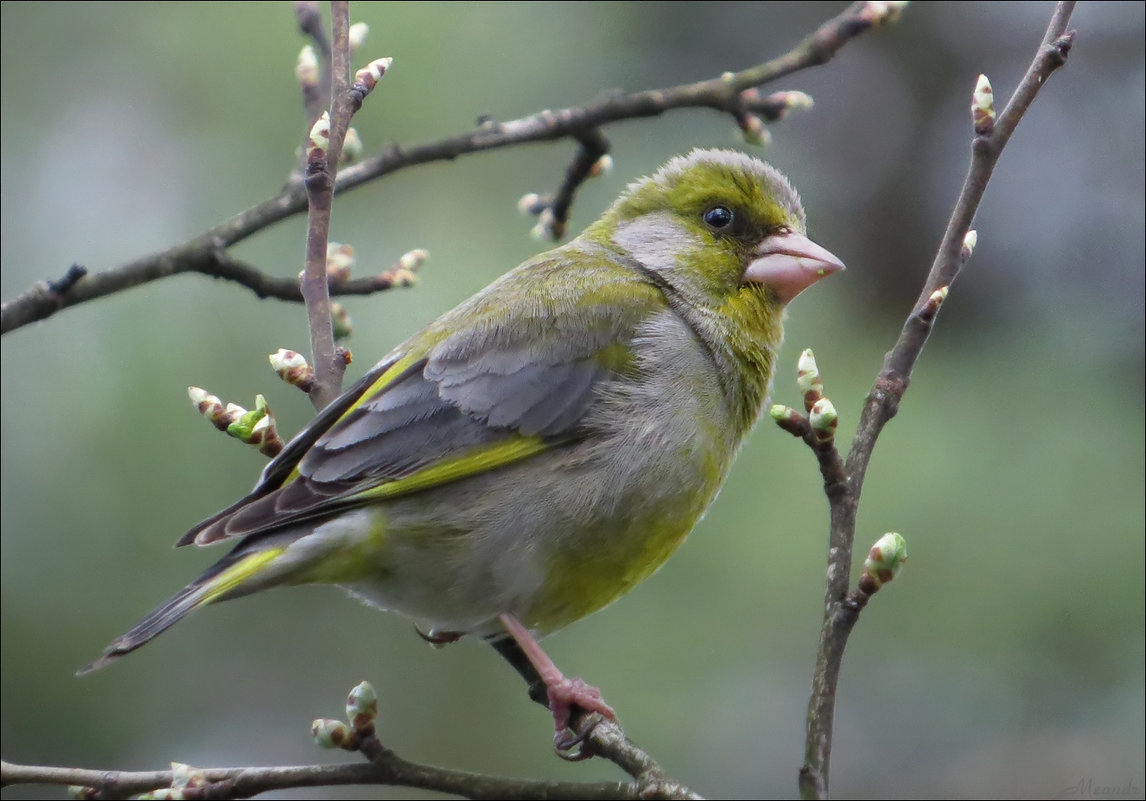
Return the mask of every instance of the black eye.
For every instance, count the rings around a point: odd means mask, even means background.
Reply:
[[[733,214],[731,210],[724,206],[714,206],[706,211],[703,216],[704,222],[714,229],[721,230],[729,227],[733,221]]]

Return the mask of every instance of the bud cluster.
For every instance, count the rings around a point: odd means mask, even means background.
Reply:
[[[256,407],[251,411],[232,403],[224,405],[219,398],[198,387],[188,387],[189,397],[200,413],[206,417],[217,429],[221,430],[245,443],[256,446],[263,455],[273,458],[281,452],[284,444],[277,431],[274,418],[262,395],[256,395]]]
[[[377,694],[370,683],[364,681],[353,688],[348,695],[346,703],[346,714],[349,724],[329,718],[317,719],[312,723],[312,735],[319,746],[326,748],[339,748],[350,751],[360,750],[364,742],[375,738],[375,724],[378,714]]]

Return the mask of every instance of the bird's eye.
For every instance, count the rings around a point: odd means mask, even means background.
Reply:
[[[729,227],[733,221],[733,214],[731,210],[724,206],[717,205],[711,208],[706,211],[703,216],[704,222],[714,229],[721,230]]]

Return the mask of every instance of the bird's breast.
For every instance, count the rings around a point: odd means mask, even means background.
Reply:
[[[719,490],[739,442],[711,357],[689,327],[667,309],[642,326],[633,342],[638,368],[633,375],[605,385],[586,422],[593,435],[583,448],[579,463],[570,465],[565,506],[570,512],[570,521],[555,538],[546,565],[544,586],[523,618],[533,628],[541,631],[554,630],[607,605],[658,569],[692,529]]]
[[[687,325],[667,310],[642,324],[631,344],[636,367],[603,382],[584,419],[582,439],[512,464],[385,504],[385,544],[378,552],[380,579],[353,589],[376,603],[445,630],[483,632],[495,630],[497,614],[509,611],[538,633],[552,632],[607,605],[656,570],[684,539],[716,495],[739,442],[712,361]]]

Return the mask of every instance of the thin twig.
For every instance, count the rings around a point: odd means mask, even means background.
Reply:
[[[308,154],[304,180],[308,201],[308,220],[305,269],[300,287],[306,304],[315,379],[309,394],[315,410],[323,410],[340,392],[346,362],[336,355],[326,266],[332,204],[338,161],[350,117],[346,96],[349,89],[349,8],[346,0],[335,0],[331,5],[332,31],[330,84],[331,109],[325,144],[311,147]],[[320,120],[312,131],[324,125]]]
[[[295,13],[300,31],[313,41],[310,49],[317,64],[317,76],[308,70],[308,79],[300,81],[306,124],[301,150],[301,164],[296,166],[297,172],[291,178],[296,179],[301,178],[301,169],[305,168],[307,140],[309,133],[324,111],[328,110],[330,97],[331,51],[330,42],[326,34],[318,4],[315,0],[297,0],[295,4]]]
[[[455,159],[461,156],[529,143],[582,136],[613,122],[658,116],[677,109],[708,108],[732,115],[746,108],[764,114],[773,113],[775,102],[757,98],[750,90],[803,69],[827,63],[848,41],[881,21],[870,9],[878,4],[857,3],[827,22],[787,54],[751,68],[714,79],[662,89],[613,94],[601,100],[553,112],[547,111],[507,122],[483,125],[475,130],[409,148],[391,145],[375,156],[338,172],[335,193],[348,191],[395,172],[421,164]],[[0,335],[45,318],[63,309],[173,274],[198,271],[198,267],[214,258],[205,254],[225,249],[280,221],[308,209],[305,187],[291,183],[274,197],[244,211],[180,245],[141,258],[127,265],[83,278],[55,304],[43,304],[32,290],[3,305],[0,315]]]
[[[178,248],[156,257],[92,275],[81,284],[79,279],[87,272],[76,264],[60,281],[39,283],[4,307],[4,325],[16,328],[51,315],[57,308],[109,295],[160,278],[189,273],[193,273],[233,282],[250,290],[258,298],[271,298],[288,302],[304,302],[298,279],[270,275],[224,251],[196,247],[186,250]],[[376,275],[328,282],[331,296],[369,295],[392,288],[410,286],[408,282],[397,280],[392,269]]]
[[[635,782],[566,782],[505,778],[445,769],[409,762],[385,750],[376,760],[361,763],[268,767],[208,768],[201,771],[208,784],[185,795],[189,798],[248,798],[267,791],[322,786],[373,785],[424,789],[476,799],[623,799],[688,797],[663,793],[645,794]],[[150,771],[136,772],[21,765],[5,762],[0,764],[0,786],[39,784],[96,788],[101,799],[121,798],[171,786],[175,777],[172,771]]]
[[[552,216],[553,238],[558,239],[563,235],[568,222],[570,211],[577,191],[585,181],[593,175],[594,168],[609,151],[609,142],[599,129],[594,128],[577,137],[580,146],[575,157],[568,167],[563,181],[549,206]]]
[[[669,778],[663,768],[646,752],[630,740],[617,722],[578,711],[570,722],[571,729],[576,732],[585,732],[581,748],[572,756],[573,762],[588,756],[600,757],[612,762],[631,776],[637,783],[643,797],[648,794],[653,797],[688,798],[700,797],[687,787]],[[548,709],[548,695],[545,685],[536,669],[517,643],[509,638],[493,639],[490,644],[521,676],[526,683],[530,699]]]
[[[952,284],[968,254],[963,246],[973,218],[1001,152],[1033,99],[1052,73],[1066,62],[1074,36],[1065,30],[1075,3],[1062,1],[1056,7],[1039,50],[1007,106],[990,131],[976,135],[972,142],[969,170],[916,306],[908,317],[867,398],[837,491],[830,494],[831,525],[825,609],[808,712],[804,762],[799,779],[802,798],[828,798],[830,759],[836,691],[844,649],[861,607],[848,596],[856,518],[863,484],[874,446],[882,429],[895,414],[909,384],[913,368],[931,332],[942,297],[935,292]]]

